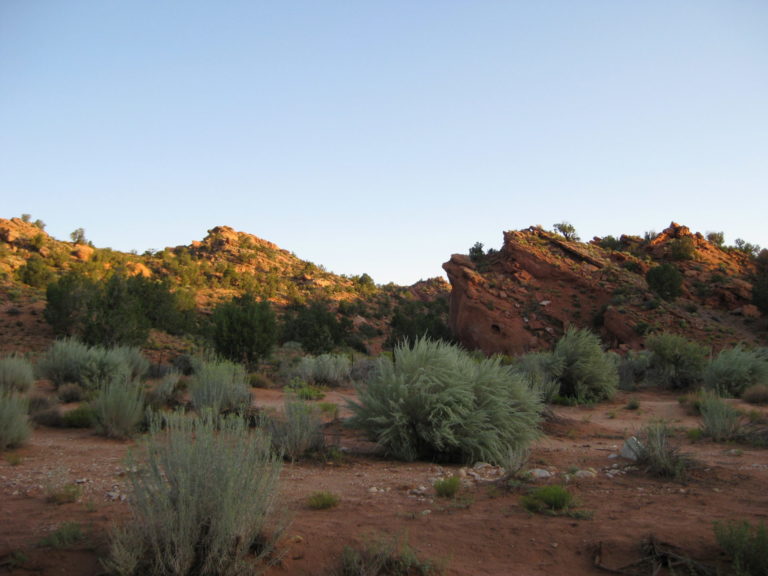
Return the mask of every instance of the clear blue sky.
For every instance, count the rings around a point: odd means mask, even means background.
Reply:
[[[377,283],[408,283],[442,274],[441,263],[478,241],[499,248],[503,231],[570,220],[583,238],[664,229],[672,219],[699,231],[724,230],[728,244],[738,237],[768,247],[768,1],[614,1],[311,1],[0,0],[0,218],[28,213],[47,222],[47,231],[61,240],[81,226],[96,246],[141,251],[191,243],[219,224],[258,235],[340,274],[369,273]]]

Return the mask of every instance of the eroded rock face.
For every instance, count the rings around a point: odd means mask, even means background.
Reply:
[[[621,250],[602,249],[598,238],[589,243],[571,242],[558,235],[536,227],[525,230],[505,232],[502,249],[473,261],[466,255],[455,254],[443,265],[452,287],[450,306],[450,325],[456,337],[464,346],[491,354],[498,353],[513,355],[551,347],[571,324],[592,329],[599,333],[608,347],[616,349],[641,348],[646,333],[652,330],[671,330],[717,346],[736,341],[761,342],[755,330],[743,323],[743,317],[754,317],[750,304],[753,263],[742,255],[722,250],[683,226],[673,223],[650,243],[635,237],[621,237]],[[674,302],[664,302],[650,291],[645,279],[646,272],[663,261],[672,261],[684,276],[684,294]],[[691,260],[674,260],[673,242],[690,237],[695,253]],[[736,321],[730,312],[745,310],[749,311]],[[708,309],[708,314],[699,314],[701,307]]]

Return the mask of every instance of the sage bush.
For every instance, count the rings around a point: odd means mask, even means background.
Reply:
[[[201,417],[191,417],[182,413],[156,414],[150,418],[149,433],[137,457],[129,460],[131,494],[129,501],[133,514],[131,522],[113,531],[110,557],[105,563],[107,569],[118,575],[185,576],[237,576],[254,573],[257,566],[269,555],[278,534],[269,523],[275,502],[281,465],[281,455],[272,451],[269,437],[258,429],[249,430],[244,419],[236,415],[218,416],[208,411]]]
[[[524,380],[510,368],[502,365],[499,358],[474,360],[469,353],[450,343],[422,338],[409,345],[406,341],[395,348],[392,360],[381,358],[375,371],[368,381],[357,385],[359,401],[348,403],[353,415],[348,423],[363,430],[373,440],[379,443],[390,456],[409,461],[420,459],[502,462],[509,456],[510,450],[525,448],[538,436],[542,405],[538,394],[530,390]]]

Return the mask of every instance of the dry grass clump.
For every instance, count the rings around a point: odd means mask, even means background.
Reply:
[[[0,390],[0,451],[1,451],[21,445],[27,438],[31,432],[28,415],[28,399],[22,395],[4,390]]]

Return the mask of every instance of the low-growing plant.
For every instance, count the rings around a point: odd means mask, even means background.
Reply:
[[[533,490],[528,494],[521,497],[521,503],[527,511],[537,513],[547,513],[554,514],[566,512],[573,505],[574,501],[573,495],[564,486],[554,484],[539,487]]]
[[[86,403],[82,403],[74,409],[61,413],[61,425],[68,428],[90,428],[94,426],[95,422],[95,416],[94,411],[91,405]]]
[[[394,540],[371,543],[360,549],[345,547],[338,567],[332,572],[332,576],[440,576],[445,570],[439,565],[431,561],[420,560],[412,549],[406,544]]]
[[[160,409],[160,408],[173,405],[177,400],[177,394],[181,373],[175,370],[171,370],[151,389],[147,392],[146,397],[147,403],[154,409]]]
[[[81,495],[81,490],[80,486],[74,483],[55,483],[47,487],[47,494],[46,498],[48,502],[54,503],[58,505],[77,502]]]
[[[144,397],[141,387],[131,380],[119,377],[102,385],[98,394],[91,404],[94,417],[94,422],[97,433],[112,438],[128,438],[134,434],[144,414]]]
[[[84,397],[84,390],[79,384],[73,383],[68,383],[59,387],[57,394],[58,399],[64,403],[80,402]]]
[[[651,356],[648,374],[648,379],[657,385],[674,389],[686,389],[700,382],[707,360],[707,350],[702,346],[677,335],[669,333],[663,333],[650,336],[646,340],[646,346],[651,352]]]
[[[9,465],[14,466],[18,466],[23,463],[24,459],[20,454],[16,453],[7,453],[4,458]]]
[[[243,366],[224,360],[212,360],[202,364],[191,379],[188,387],[194,409],[200,412],[209,409],[217,413],[237,411],[246,408],[250,403],[250,390],[248,383],[247,375]]]
[[[305,402],[286,398],[284,405],[284,412],[282,416],[276,416],[268,420],[268,427],[274,446],[293,462],[305,454],[320,452],[324,446],[324,437],[322,431],[322,422],[320,418],[318,409],[314,406]]]
[[[34,381],[34,375],[32,365],[24,358],[13,355],[0,358],[0,391],[24,393],[28,392]]]
[[[379,443],[390,455],[403,460],[427,459],[502,462],[510,449],[525,448],[538,436],[541,405],[538,395],[530,390],[522,378],[500,362],[499,358],[475,360],[465,351],[454,345],[424,338],[409,346],[407,342],[395,347],[393,361],[381,357],[377,370],[367,383],[357,385],[358,401],[348,403],[353,413],[350,424],[365,431],[369,438]]]
[[[646,351],[630,351],[618,363],[619,382],[618,387],[622,390],[635,390],[638,384],[644,381],[650,365],[651,357],[650,353]]]
[[[19,394],[0,389],[0,451],[19,446],[25,441],[31,432],[28,415],[28,402],[27,398]]]
[[[762,384],[756,384],[745,389],[742,395],[742,399],[746,402],[752,404],[768,404],[768,385]]]
[[[588,330],[580,330],[570,326],[563,336],[556,344],[553,353],[555,359],[563,365],[557,376],[560,383],[559,396],[574,398],[579,402],[595,402],[610,398],[614,393],[618,384],[618,373],[616,365],[611,358],[601,348],[599,338]]]
[[[627,403],[625,407],[628,410],[638,410],[640,406],[640,401],[636,398],[630,398]]]
[[[321,402],[317,404],[317,407],[324,416],[328,419],[332,421],[337,419],[339,414],[339,406],[332,402]]]
[[[307,506],[314,510],[321,510],[333,508],[338,505],[340,500],[338,496],[328,491],[318,491],[311,494],[307,498]]]
[[[461,486],[461,480],[459,476],[451,476],[444,478],[438,479],[434,482],[433,486],[438,497],[447,498],[454,498],[458,492]]]
[[[763,357],[758,351],[746,349],[740,346],[727,349],[723,349],[707,366],[703,374],[703,382],[706,387],[721,396],[738,397],[750,386],[768,384],[768,358]]]
[[[715,394],[711,392],[704,391],[700,395],[700,408],[702,423],[702,430],[704,434],[717,442],[727,441],[735,439],[739,434],[741,426],[741,414],[737,409]]]
[[[638,455],[638,463],[645,468],[648,473],[654,476],[679,480],[684,480],[691,460],[685,455],[680,453],[679,448],[671,441],[672,430],[665,421],[655,421],[647,425],[640,434],[640,445],[641,449]]]
[[[129,501],[133,512],[133,521],[113,532],[110,557],[104,564],[107,569],[120,575],[172,575],[239,574],[252,570],[251,560],[263,560],[270,552],[278,533],[269,531],[268,520],[274,504],[281,465],[281,456],[271,450],[269,437],[259,430],[249,430],[244,419],[235,415],[219,416],[207,411],[200,417],[190,417],[182,413],[156,414],[150,416],[148,436],[137,459],[131,457],[127,468],[139,470],[129,475],[132,491]]]
[[[296,396],[299,400],[319,400],[325,397],[325,391],[321,388],[317,386],[308,384],[298,378],[294,378],[288,387],[288,391]]]
[[[62,549],[69,548],[83,540],[85,536],[79,523],[75,522],[64,522],[58,526],[58,528],[39,542],[39,546],[44,547],[49,547],[57,549]]]
[[[714,529],[717,542],[723,550],[732,560],[733,573],[737,576],[768,575],[768,531],[763,520],[754,525],[746,521],[731,521],[726,523],[715,522]]]

